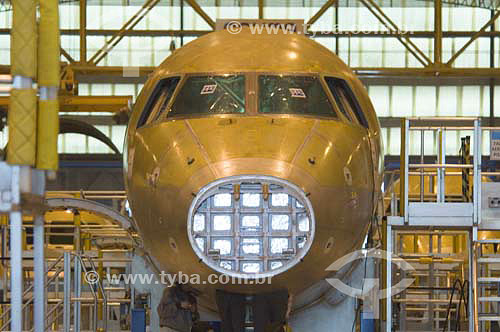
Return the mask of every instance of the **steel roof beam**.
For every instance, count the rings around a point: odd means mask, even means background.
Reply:
[[[329,0],[308,20],[307,25],[308,27],[314,24],[323,14],[337,2],[337,0]]]
[[[402,31],[383,11],[373,0],[358,0],[389,30],[390,31]],[[418,46],[413,43],[407,35],[406,36],[395,36],[401,43],[422,65],[427,66],[431,65],[433,63],[429,58]]]
[[[96,66],[101,60],[105,58],[108,53],[123,39],[125,31],[133,29],[149,12],[160,0],[147,0],[144,4],[128,21],[124,23],[120,30],[108,41],[106,42],[104,46],[95,53],[88,61]]]
[[[500,15],[500,10],[497,10],[491,19],[485,24],[483,26],[479,31],[475,33],[465,45],[453,55],[447,63],[448,66],[451,66],[456,59],[479,37],[481,33],[482,33],[489,27],[493,25]]]

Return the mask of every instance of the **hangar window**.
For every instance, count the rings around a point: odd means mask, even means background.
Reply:
[[[319,78],[310,76],[294,76],[272,75],[261,75],[259,78],[259,112],[269,114],[290,114],[311,115],[331,117],[337,117],[321,84]]]
[[[338,107],[343,114],[352,122],[349,112],[355,115],[359,123],[368,129],[368,123],[360,106],[356,99],[354,94],[348,85],[346,81],[337,78],[331,77],[325,77],[325,80],[336,102]]]
[[[263,176],[240,176],[220,180],[202,189],[194,200],[189,211],[188,232],[191,244],[195,252],[204,263],[219,272],[238,277],[243,277],[255,275],[259,277],[276,275],[289,269],[299,262],[306,255],[313,241],[315,225],[313,212],[310,202],[303,191],[284,180]]]
[[[180,80],[180,77],[170,77],[162,80],[157,84],[140,117],[138,123],[137,128],[141,127],[146,124],[151,114],[156,114],[156,120],[164,112]]]
[[[176,98],[168,115],[169,117],[180,116],[218,114],[236,114],[245,112],[245,76],[241,75],[224,75],[222,76],[192,76],[187,78],[179,93]]]

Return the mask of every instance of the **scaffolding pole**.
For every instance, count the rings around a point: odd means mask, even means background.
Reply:
[[[34,221],[34,297],[34,332],[44,332],[45,330],[45,272],[44,241],[44,215],[36,215]]]
[[[33,247],[34,257],[34,292],[33,296],[34,302],[34,332],[45,332],[46,310],[46,290],[45,286],[46,280],[46,265],[44,252],[45,248],[45,234],[44,230],[45,226],[44,211],[37,211],[34,215],[33,239],[34,249]],[[40,197],[43,197],[45,188],[45,172],[42,170],[36,170],[32,170],[32,193]]]
[[[71,253],[67,251],[64,254],[64,288],[63,311],[63,332],[71,332]]]
[[[23,287],[22,264],[22,212],[19,210],[10,211],[10,237],[11,289],[11,331],[19,332],[22,331],[22,325]],[[13,166],[12,171],[12,201],[15,205],[20,203],[20,166]]]

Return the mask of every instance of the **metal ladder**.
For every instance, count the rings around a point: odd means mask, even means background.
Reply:
[[[50,278],[48,278],[45,284],[45,289],[48,290],[49,286],[56,280],[64,269],[64,268],[61,264],[63,260],[63,256],[58,257],[47,269],[46,275],[47,277],[51,274]],[[24,291],[23,296],[26,299],[24,303],[22,308],[23,312],[28,311],[30,307],[34,301],[34,296],[33,292],[34,288],[34,283]],[[3,323],[0,327],[0,331],[6,331],[10,329],[11,315],[11,310],[9,307],[0,317],[0,321]],[[57,303],[52,309],[48,311],[48,317],[57,309],[59,305]],[[46,330],[48,327],[46,324]],[[32,331],[33,329],[29,330]]]
[[[45,326],[45,331],[50,330],[54,323],[57,326],[62,315],[63,318],[63,331],[80,331],[81,321],[81,302],[93,302],[93,315],[94,319],[90,327],[93,331],[97,331],[97,312],[99,308],[99,304],[102,303],[103,317],[103,327],[106,331],[107,323],[107,300],[106,293],[101,280],[92,285],[88,284],[84,286],[81,279],[82,274],[92,273],[96,273],[97,270],[91,257],[79,254],[75,254],[70,252],[66,252],[48,266],[45,274],[46,278],[45,289],[45,293],[54,295],[47,299],[46,306],[47,306]],[[23,293],[24,302],[23,307],[23,317],[29,317],[34,300],[34,286],[32,283]],[[0,315],[0,331],[10,331],[11,313],[10,308]],[[61,293],[57,291],[59,282],[61,275],[64,280],[64,292]],[[81,298],[82,290],[89,292],[93,296],[90,298]],[[34,327],[25,322],[24,329],[28,331],[34,331]],[[70,311],[73,306],[73,313]]]
[[[93,319],[91,329],[96,332],[98,328],[98,312],[102,310],[103,324],[102,328],[107,331],[107,296],[101,279],[97,278],[95,283],[91,284],[86,284],[93,298],[82,298],[82,273],[86,276],[91,274],[98,276],[96,267],[91,257],[81,254],[77,254],[69,252],[64,252],[64,258],[65,270],[64,279],[63,319],[63,331],[67,332],[72,331],[79,332],[81,329],[81,303],[91,301],[93,304]],[[73,260],[74,275],[73,279],[71,277],[71,264]],[[71,308],[73,304],[73,314],[71,314]],[[72,281],[74,284],[73,290],[71,286]],[[73,325],[71,325],[71,318],[73,318]],[[73,291],[74,297],[70,297]],[[102,303],[102,308],[99,307]]]
[[[477,299],[478,311],[477,316],[480,331],[494,331],[494,329],[500,330],[500,249],[500,239],[492,239],[477,240],[477,290],[478,295]]]
[[[404,236],[413,236],[420,239],[427,238],[429,242],[429,252],[409,253],[404,251],[402,247],[402,236],[397,237],[399,244],[394,247],[400,258],[411,263],[416,271],[401,271],[400,276],[393,276],[396,280],[400,278],[415,278],[414,284],[392,299],[395,306],[394,311],[398,318],[397,331],[431,331],[435,332],[448,331],[455,331],[455,327],[449,322],[454,320],[457,315],[457,306],[459,310],[459,317],[461,322],[459,331],[468,331],[468,325],[465,319],[464,305],[466,301],[460,299],[460,291],[456,289],[455,280],[465,280],[465,274],[463,268],[466,263],[463,259],[448,256],[440,250],[443,233],[439,232],[417,232],[405,233]],[[461,237],[463,232],[455,235]],[[438,245],[433,249],[433,243]]]

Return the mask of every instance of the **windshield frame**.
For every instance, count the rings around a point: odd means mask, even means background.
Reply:
[[[255,79],[255,115],[261,116],[272,117],[288,117],[311,118],[315,118],[325,120],[337,121],[346,122],[344,118],[341,118],[339,110],[331,95],[327,85],[323,77],[324,75],[320,73],[296,72],[256,72]],[[264,113],[259,111],[260,104],[259,101],[259,76],[300,76],[313,77],[317,79],[320,85],[330,104],[332,111],[335,114],[332,116],[327,116],[316,114],[309,114],[287,113]]]
[[[140,128],[159,123],[187,119],[214,117],[221,118],[228,118],[254,116],[276,118],[305,118],[338,121],[350,126],[357,127],[362,127],[352,113],[353,121],[349,121],[340,110],[325,80],[325,77],[333,77],[344,80],[348,82],[344,76],[327,73],[294,72],[252,71],[243,71],[231,72],[227,72],[204,72],[182,73],[173,73],[160,77],[155,84],[153,90],[158,86],[163,79],[171,77],[180,77],[180,80],[166,107],[167,111],[162,113],[159,118],[155,112],[150,115],[149,120]],[[189,77],[196,76],[223,76],[226,75],[241,75],[245,77],[245,111],[241,113],[215,114],[201,114],[177,115],[174,117],[169,117],[170,110],[178,95]],[[259,75],[286,76],[307,76],[317,78],[331,106],[335,116],[326,116],[311,114],[272,114],[259,112]]]
[[[184,74],[175,73],[166,75],[159,78],[152,84],[152,88],[147,96],[142,110],[138,117],[136,125],[136,130],[147,127],[161,120],[165,113],[169,113],[164,111],[159,118],[158,113],[160,112],[160,108],[153,110],[147,115],[143,124],[139,126],[139,122],[140,122],[143,115],[147,108],[154,108],[156,103],[161,93],[160,89],[163,81],[170,78],[180,78],[166,106],[166,110],[168,110],[172,102],[177,95],[180,87],[184,81]],[[142,94],[145,91],[141,91]]]
[[[158,122],[171,121],[183,119],[187,119],[218,116],[216,117],[239,117],[244,116],[249,114],[248,110],[250,106],[248,101],[249,91],[249,86],[248,82],[249,78],[248,73],[244,72],[198,72],[194,73],[181,74],[181,79],[176,90],[172,96],[166,108],[168,110],[155,120],[152,122]],[[185,115],[181,115],[169,116],[173,103],[175,102],[180,92],[185,85],[187,80],[191,77],[208,76],[226,76],[224,75],[235,76],[243,76],[245,81],[244,94],[245,100],[244,109],[243,113],[210,114],[206,113],[191,114]]]
[[[326,90],[328,95],[338,112],[339,117],[342,117],[342,121],[351,126],[364,129],[370,131],[370,122],[362,106],[350,80],[347,78],[342,76],[331,74],[321,74],[321,78],[327,90]],[[368,124],[368,128],[359,122],[358,118],[351,108],[349,106],[346,110],[350,118],[350,119],[340,111],[340,108],[331,90],[326,81],[326,78],[334,78],[342,81],[347,86],[355,101],[358,105],[360,112],[362,112]]]

